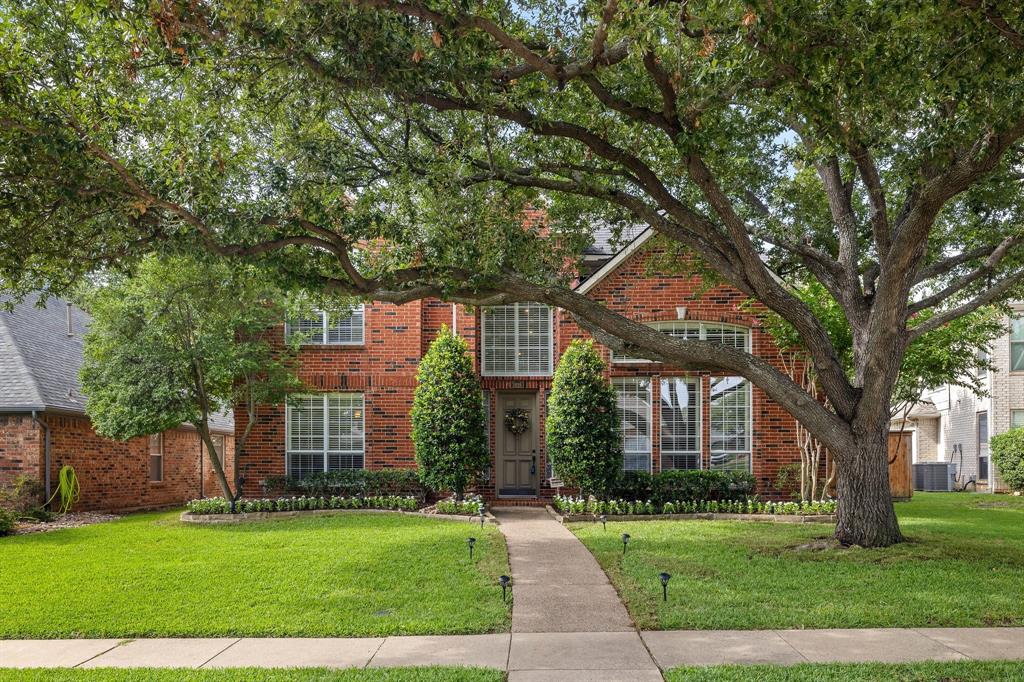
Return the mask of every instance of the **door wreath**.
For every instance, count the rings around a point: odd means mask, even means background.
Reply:
[[[530,417],[527,410],[519,408],[506,410],[504,420],[506,429],[511,433],[515,435],[519,435],[524,433],[529,430],[530,424]]]

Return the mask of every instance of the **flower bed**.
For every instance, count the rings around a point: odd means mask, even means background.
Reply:
[[[438,501],[435,506],[437,513],[455,515],[479,515],[484,508],[484,502],[480,496],[469,496],[461,500],[457,500],[454,496]]]
[[[832,500],[813,502],[766,502],[751,500],[720,500],[676,501],[666,502],[660,507],[649,500],[597,500],[593,498],[586,499],[581,497],[555,496],[553,503],[554,509],[563,515],[597,515],[616,516],[627,515],[632,516],[688,514],[721,514],[815,516],[835,514],[836,502]]]
[[[257,513],[306,511],[319,510],[342,510],[375,509],[405,511],[416,511],[420,505],[414,496],[389,496],[343,497],[342,496],[320,497],[285,497],[273,499],[243,499],[236,503],[235,513]],[[231,506],[229,501],[221,497],[192,500],[186,504],[187,511],[194,515],[231,514]]]

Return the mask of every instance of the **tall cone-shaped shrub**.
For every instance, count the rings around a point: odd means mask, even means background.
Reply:
[[[479,477],[489,463],[489,456],[481,390],[465,341],[452,333],[444,326],[423,357],[419,366],[412,410],[412,436],[421,479],[425,485],[439,491],[451,490],[460,500],[468,486]]]
[[[574,340],[561,357],[553,379],[546,425],[547,450],[555,471],[568,485],[579,488],[583,494],[603,494],[618,476],[622,466],[622,454],[616,407],[616,393],[605,376],[605,365],[591,341]]]

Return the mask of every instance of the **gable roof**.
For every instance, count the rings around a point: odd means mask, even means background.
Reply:
[[[615,253],[587,278],[582,280],[576,287],[577,293],[587,293],[637,251],[655,234],[654,228],[647,227],[635,235],[629,243]]]
[[[10,311],[0,307],[0,412],[54,411],[84,415],[86,402],[79,379],[79,373],[83,360],[84,335],[91,319],[87,313],[66,300],[50,297],[44,306],[40,307],[40,294],[32,293]],[[211,428],[216,431],[233,431],[233,416],[230,412],[211,415]],[[0,295],[0,302],[9,302],[10,298]]]

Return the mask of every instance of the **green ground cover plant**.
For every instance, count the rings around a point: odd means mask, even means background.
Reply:
[[[822,680],[841,680],[849,682],[989,682],[1019,680],[1024,678],[1024,662],[1014,661],[961,661],[957,662],[932,662],[905,664],[806,664],[788,667],[763,665],[747,666],[724,666],[676,668],[665,672],[666,682],[818,682]]]
[[[106,524],[0,539],[0,638],[128,637],[133,636],[366,636],[402,634],[456,634],[507,631],[510,620],[508,605],[502,602],[497,576],[509,573],[505,541],[495,528],[395,514],[348,514],[337,516],[313,516],[225,526],[199,526],[180,523],[177,511],[134,515]],[[473,564],[469,560],[465,540],[470,535],[477,537]]]
[[[1024,498],[962,493],[916,493],[912,501],[896,505],[909,542],[883,549],[844,548],[831,539],[831,524],[767,525],[740,521],[655,520],[617,523],[604,530],[601,523],[576,523],[569,526],[598,558],[641,629],[748,629],[810,627],[1016,626],[1024,624]],[[670,572],[669,601],[663,603],[659,572]],[[620,533],[630,533],[628,552],[623,553]]]
[[[249,668],[214,670],[176,669],[50,669],[0,670],[0,681],[5,682],[121,682],[232,682],[243,680],[250,682],[502,682],[505,678],[503,671],[475,668],[424,667],[416,668],[349,669],[343,670],[315,669],[267,669]]]

